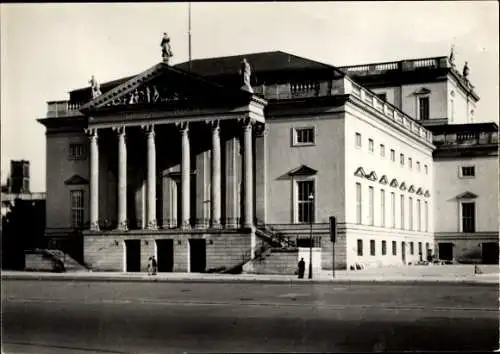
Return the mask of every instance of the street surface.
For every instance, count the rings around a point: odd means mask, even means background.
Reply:
[[[391,284],[275,284],[226,282],[202,283],[152,283],[14,280],[4,280],[3,285],[3,353],[131,353],[232,352],[331,352],[429,350],[491,351],[499,348],[498,285],[423,284],[419,285]]]

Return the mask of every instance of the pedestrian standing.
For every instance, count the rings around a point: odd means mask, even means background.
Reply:
[[[149,257],[148,261],[147,272],[148,270],[148,275],[152,275],[153,270],[152,257]]]
[[[303,258],[301,258],[301,259],[298,263],[298,278],[301,279],[304,277],[305,269],[305,262]]]
[[[156,275],[157,271],[157,262],[154,256],[152,257],[151,257],[152,273],[152,275]]]

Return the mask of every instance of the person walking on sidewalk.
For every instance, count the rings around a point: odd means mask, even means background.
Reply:
[[[152,261],[152,257],[149,257],[148,259],[148,263],[147,267],[148,275],[152,275],[153,271]]]
[[[152,275],[156,275],[157,273],[157,262],[154,255],[153,257],[152,255],[151,259],[152,271]]]
[[[305,269],[305,262],[303,258],[301,258],[301,259],[298,263],[298,278],[301,279],[304,277]]]

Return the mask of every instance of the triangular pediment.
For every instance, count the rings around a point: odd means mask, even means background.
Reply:
[[[469,191],[467,191],[461,194],[456,196],[457,199],[473,199],[478,197],[477,195]]]
[[[392,187],[397,188],[399,185],[397,179],[396,180],[395,178],[391,180],[390,185]]]
[[[407,187],[406,186],[405,182],[402,182],[399,187],[401,191],[402,190],[405,191]]]
[[[315,175],[317,172],[317,170],[311,168],[311,167],[304,165],[302,165],[288,172],[288,175],[291,176],[306,176]]]
[[[66,180],[65,181],[64,183],[67,185],[81,185],[88,184],[89,182],[88,180],[76,174]]]
[[[145,105],[156,105],[174,102],[193,100],[203,100],[208,102],[212,102],[217,99],[224,100],[235,98],[250,98],[252,94],[241,89],[230,89],[188,72],[168,65],[164,63],[158,63],[140,74],[131,78],[83,105],[79,110],[84,113],[90,110],[113,106],[139,107]]]
[[[424,194],[425,197],[430,197],[430,193],[427,189]]]
[[[423,95],[430,94],[431,92],[431,90],[425,87],[422,88],[415,92],[415,95]]]
[[[358,167],[354,173],[355,176],[360,177],[365,177],[366,175],[366,174],[363,168],[362,167]]]
[[[375,171],[371,171],[373,172],[369,172],[371,173],[365,177],[371,181],[377,181],[377,179],[378,179],[376,174]]]
[[[416,194],[418,195],[422,195],[423,193],[423,189],[422,188],[418,188]]]
[[[408,189],[409,194],[410,193],[414,193],[415,192],[415,188],[412,184]]]
[[[379,183],[384,184],[384,185],[388,184],[388,180],[386,175],[382,175],[381,179],[380,177]]]

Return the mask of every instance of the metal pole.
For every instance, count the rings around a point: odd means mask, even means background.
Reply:
[[[309,196],[310,202],[310,215],[309,213],[310,221],[310,239],[309,266],[309,271],[308,278],[311,279],[312,279],[312,226],[313,222],[312,213],[312,204],[313,196],[311,195]]]
[[[332,243],[333,252],[332,257],[332,278],[335,279],[335,239]]]
[[[189,2],[188,5],[188,36],[189,58],[189,71],[191,71],[192,50],[191,47],[191,2]]]

